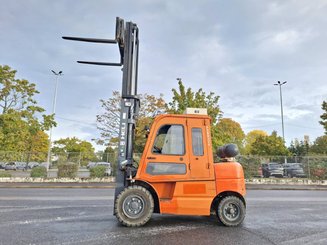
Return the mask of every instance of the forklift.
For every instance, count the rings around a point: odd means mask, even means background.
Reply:
[[[135,166],[133,158],[133,149],[135,133],[135,126],[137,121],[140,105],[140,100],[137,93],[137,88],[139,41],[139,31],[137,25],[132,22],[126,22],[117,16],[116,21],[116,32],[115,39],[108,39],[69,37],[62,37],[68,40],[112,44],[118,44],[120,55],[120,62],[115,63],[86,61],[78,61],[78,63],[95,65],[114,66],[122,67],[122,82],[121,105],[118,151],[118,166],[116,176],[116,184],[114,202],[114,214],[122,225],[130,227],[144,226],[150,219],[153,213],[166,214],[208,216],[215,214],[219,222],[226,226],[239,226],[244,219],[246,211],[245,193],[246,193],[243,167],[234,159],[238,152],[237,146],[233,144],[228,144],[217,149],[217,154],[221,161],[216,163],[214,161],[211,136],[211,120],[205,108],[187,108],[184,114],[162,114],[155,117],[151,127],[146,134],[147,140],[139,165]]]

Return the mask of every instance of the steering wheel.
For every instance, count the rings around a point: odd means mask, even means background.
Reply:
[[[154,145],[153,147],[156,153],[161,153],[162,149]]]

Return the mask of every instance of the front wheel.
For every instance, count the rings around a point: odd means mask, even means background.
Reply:
[[[242,200],[239,198],[235,196],[225,196],[219,203],[216,211],[217,215],[219,221],[226,226],[237,226],[241,224],[245,217],[246,211],[245,206]]]
[[[134,185],[135,186],[130,186],[124,189],[117,197],[115,201],[115,214],[120,223],[125,226],[132,227],[136,227],[141,226],[148,222],[152,215],[154,207],[154,203],[153,198],[150,192],[145,188],[140,186]]]

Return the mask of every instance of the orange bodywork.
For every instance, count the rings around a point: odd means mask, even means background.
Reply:
[[[245,196],[245,186],[243,170],[241,165],[236,162],[213,163],[213,157],[210,128],[210,117],[205,115],[160,115],[155,119],[150,131],[135,179],[133,180],[147,183],[155,191],[158,198],[160,209],[160,213],[166,214],[189,215],[210,215],[211,207],[214,199],[224,192],[236,193],[242,196]],[[184,147],[183,154],[177,155],[171,155],[159,154],[153,151],[153,147],[155,140],[160,128],[166,125],[177,125],[182,126],[184,138]],[[192,133],[194,129],[202,133],[203,148],[201,154],[194,154]],[[153,166],[164,169],[171,169],[177,172],[168,174],[162,173],[158,174],[151,169]]]

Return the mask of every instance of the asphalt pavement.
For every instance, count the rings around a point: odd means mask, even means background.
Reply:
[[[3,188],[108,188],[110,189],[115,188],[116,182],[89,182],[85,181],[79,182],[53,182],[4,182],[0,183],[0,189]],[[249,190],[318,190],[327,191],[327,185],[312,185],[305,184],[307,185],[301,184],[259,184],[247,183],[245,187]]]
[[[143,227],[137,228],[127,228],[120,225],[112,214],[113,208],[113,189],[65,188],[56,189],[48,188],[0,188],[0,244],[8,245],[15,244],[157,244],[285,244],[327,244],[327,191],[279,190],[249,190],[247,197],[247,214],[244,222],[240,227],[228,228],[218,224],[215,217],[176,216],[170,215],[154,215],[149,223]]]

